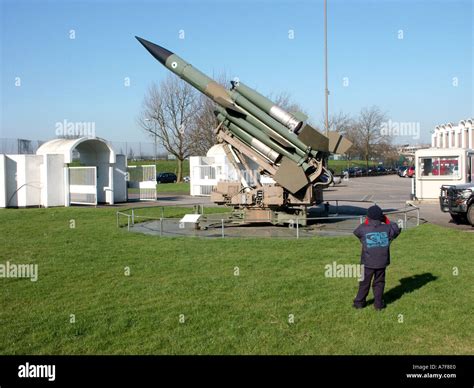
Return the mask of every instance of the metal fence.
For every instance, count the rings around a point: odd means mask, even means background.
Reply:
[[[114,150],[118,154],[126,155],[128,160],[152,160],[156,158],[161,160],[170,158],[165,149],[160,145],[153,142],[128,142],[106,141]],[[42,140],[34,140],[15,138],[0,138],[0,154],[35,154],[39,147],[47,141]]]
[[[97,205],[97,171],[95,166],[88,166],[86,167],[69,167],[69,186],[70,204],[76,204]]]
[[[45,141],[37,140],[20,139],[18,138],[14,139],[6,138],[0,138],[0,154],[35,154],[37,150]]]
[[[306,217],[307,226],[302,226],[301,220],[297,217],[285,226],[277,226],[269,224],[251,224],[251,220],[246,220],[248,224],[238,225],[233,221],[229,213],[206,214],[205,221],[199,225],[187,224],[182,225],[181,218],[163,216],[165,207],[158,207],[162,209],[160,216],[147,216],[138,212],[144,212],[144,208],[138,209],[134,208],[116,212],[116,221],[117,227],[126,227],[128,231],[137,232],[165,237],[174,237],[235,238],[308,238],[318,236],[336,236],[351,235],[354,229],[365,221],[365,215],[344,215],[336,213],[313,217]],[[410,229],[420,225],[423,221],[420,217],[420,209],[412,204],[402,209],[391,211],[385,213],[392,222],[396,222],[402,229]]]

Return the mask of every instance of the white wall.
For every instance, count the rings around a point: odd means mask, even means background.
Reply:
[[[39,206],[41,199],[41,184],[40,167],[42,160],[42,156],[34,155],[6,155],[5,159],[6,175],[5,173],[6,189],[6,206],[16,207]]]
[[[209,196],[212,186],[216,186],[218,181],[239,181],[239,174],[230,162],[225,154],[219,154],[218,152],[210,156],[204,157],[194,156],[190,157],[190,189],[192,196]],[[246,157],[246,161],[250,169],[254,171],[258,171],[259,167],[257,163]],[[263,184],[274,184],[275,182],[271,177],[263,176],[259,176],[260,182]],[[251,180],[252,176],[246,176],[246,180]],[[210,169],[214,170],[212,174],[210,174]],[[244,169],[242,173],[248,175]]]
[[[0,154],[0,208],[2,208],[6,207],[6,200],[7,202],[6,193],[6,157],[4,154]]]
[[[64,179],[64,154],[48,154],[43,156],[43,163],[41,167],[41,181],[43,182],[43,186],[41,203],[43,207],[60,206],[65,206]]]
[[[127,170],[127,165],[126,156],[120,154],[116,156],[116,162],[114,168],[113,178],[114,190],[114,203],[124,202],[128,201],[127,200],[127,183],[125,178],[125,174]]]
[[[190,168],[190,194],[193,196],[206,196],[210,195],[210,187],[217,185],[217,179],[211,177],[212,175],[208,172],[205,171],[213,169],[215,175],[215,162],[214,157],[205,157],[193,156],[189,158]]]

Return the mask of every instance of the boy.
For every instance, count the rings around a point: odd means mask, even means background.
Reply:
[[[396,223],[391,223],[383,213],[382,209],[376,205],[369,208],[367,214],[367,218],[364,224],[359,225],[354,231],[354,235],[360,239],[362,245],[361,262],[364,267],[364,276],[359,285],[358,293],[353,303],[353,307],[358,308],[362,308],[366,306],[366,300],[370,287],[373,276],[373,281],[372,285],[374,296],[374,306],[376,310],[380,310],[384,308],[383,295],[385,283],[385,272],[386,268],[390,263],[390,242],[400,234],[400,229]]]

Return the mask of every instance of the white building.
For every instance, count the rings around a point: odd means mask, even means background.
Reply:
[[[415,154],[415,182],[414,193],[416,198],[421,200],[430,199],[437,199],[440,194],[440,189],[442,185],[454,185],[473,182],[474,164],[473,123],[473,119],[460,121],[458,125],[446,124],[437,126],[432,136],[432,147],[427,149],[418,150]]]
[[[55,139],[47,142],[40,146],[35,155],[14,155],[0,154],[0,207],[55,206],[68,206],[72,204],[95,204],[100,203],[113,204],[117,202],[125,202],[127,198],[127,183],[126,178],[127,164],[125,155],[116,155],[113,149],[102,139],[85,137],[77,139]],[[79,166],[70,166],[73,162],[73,153],[79,153]]]
[[[432,142],[431,146],[434,148],[455,148],[474,149],[473,137],[474,125],[474,118],[462,120],[456,125],[449,123],[436,126],[434,133],[432,135]]]
[[[210,196],[212,190],[218,181],[237,181],[241,180],[244,185],[246,185],[242,180],[252,180],[252,177],[244,176],[250,172],[243,168],[240,175],[228,158],[222,144],[217,144],[210,148],[207,153],[206,157],[198,156],[194,156],[190,157],[190,192],[192,196]],[[266,184],[275,183],[271,177],[263,176],[256,174],[262,184]],[[258,165],[253,161],[246,157],[246,162],[250,169],[254,172],[258,171]]]

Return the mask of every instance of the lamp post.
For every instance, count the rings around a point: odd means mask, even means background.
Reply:
[[[328,77],[327,54],[327,0],[324,0],[324,46],[325,54],[324,52],[325,64],[325,118],[326,136],[328,136],[329,129],[328,116],[328,97],[329,93],[328,86]]]

